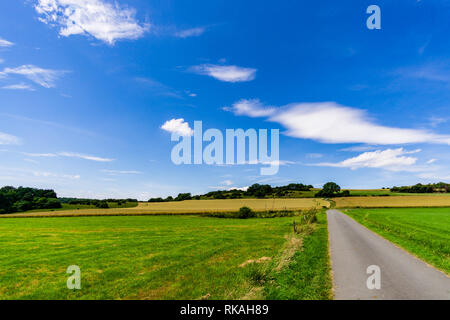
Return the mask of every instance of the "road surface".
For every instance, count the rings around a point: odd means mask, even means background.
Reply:
[[[327,210],[329,233],[331,261],[332,265],[335,299],[345,299],[352,300],[357,299],[366,300],[370,299],[381,300],[426,299],[441,299],[450,300],[450,278],[443,273],[433,268],[369,230],[344,214],[337,210]],[[373,265],[378,266],[380,271],[380,289],[368,289],[367,282],[368,278],[372,276],[369,286],[374,287],[376,283],[373,269],[368,275],[367,268]]]

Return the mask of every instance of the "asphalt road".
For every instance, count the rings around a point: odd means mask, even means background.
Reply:
[[[344,214],[337,210],[328,210],[327,214],[328,220],[331,260],[333,273],[334,291],[335,299],[342,300],[342,299],[351,300],[359,299],[364,300],[373,300],[438,299],[450,300],[450,278],[443,273],[433,268],[369,230]],[[380,289],[368,289],[367,282],[368,278],[372,276],[369,286],[374,287],[377,283],[373,278],[375,274],[373,270],[368,274],[367,268],[373,265],[378,266],[380,271]]]

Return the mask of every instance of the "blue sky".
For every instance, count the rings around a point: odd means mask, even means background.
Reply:
[[[423,182],[450,181],[450,63],[448,33],[450,29],[450,1],[260,1],[36,0],[0,2],[0,185],[29,186],[52,188],[61,196],[96,197],[135,197],[145,200],[151,197],[173,195],[182,192],[202,193],[221,188],[241,188],[256,183],[285,184],[298,181],[319,186],[331,180],[349,188],[372,188]],[[204,128],[280,129],[280,169],[276,176],[260,176],[260,165],[174,165],[169,156],[174,145],[169,132],[160,127],[173,118],[185,128],[193,128],[194,121],[201,120]],[[381,30],[368,30],[366,9],[371,3],[381,7]],[[175,125],[167,130],[181,130]]]

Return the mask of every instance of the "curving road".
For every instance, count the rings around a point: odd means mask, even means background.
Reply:
[[[335,299],[347,299],[351,300],[358,299],[396,300],[411,299],[439,299],[450,300],[450,278],[443,273],[429,266],[425,263],[372,232],[349,217],[337,210],[327,210],[331,260],[332,265]],[[379,266],[381,283],[380,289],[368,289],[367,280],[373,273],[367,274],[367,268],[373,265]],[[371,280],[369,285],[377,283]]]

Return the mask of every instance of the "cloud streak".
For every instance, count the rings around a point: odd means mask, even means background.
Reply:
[[[83,154],[71,152],[59,152],[57,153],[22,153],[25,155],[31,157],[64,157],[75,158],[92,161],[101,162],[111,162],[115,160],[113,159],[107,158],[90,155]]]
[[[142,174],[142,172],[133,170],[115,170],[103,169],[102,172],[112,175],[116,175],[123,174],[121,175],[138,174]]]
[[[36,90],[32,87],[26,84],[22,83],[18,84],[16,84],[4,86],[3,85],[2,89],[9,90],[23,90],[34,91]]]
[[[116,2],[114,5],[103,0],[38,0],[35,9],[40,16],[39,21],[59,28],[59,35],[67,37],[73,35],[89,35],[110,45],[114,45],[117,40],[132,39],[137,39],[143,36],[149,29],[149,24],[141,24],[136,19],[136,9],[120,6]]]
[[[178,30],[175,34],[175,36],[181,38],[196,37],[202,35],[206,30],[206,28],[202,27],[198,27],[196,28],[192,28],[179,31]]]

